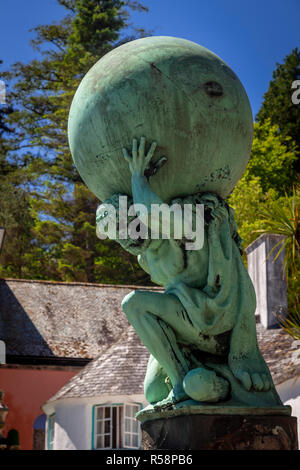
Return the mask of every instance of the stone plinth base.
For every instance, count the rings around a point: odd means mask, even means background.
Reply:
[[[143,449],[148,450],[164,449],[173,450],[298,450],[297,427],[297,418],[289,416],[264,416],[214,415],[194,414],[192,415],[176,416],[168,418],[149,420],[142,423]]]

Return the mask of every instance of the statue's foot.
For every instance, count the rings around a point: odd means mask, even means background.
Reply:
[[[215,372],[202,367],[200,368],[194,369],[188,372],[185,377],[183,382],[183,386],[184,390],[188,396],[194,400],[202,402],[217,402],[226,399],[229,393],[229,385],[228,381],[221,377],[217,376]]]
[[[190,399],[190,397],[186,394],[182,385],[175,385],[177,386],[173,387],[166,398],[154,404],[154,407],[168,407],[180,402],[185,401]]]

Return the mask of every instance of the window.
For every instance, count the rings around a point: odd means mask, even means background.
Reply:
[[[94,431],[93,448],[98,449],[126,448],[137,449],[140,447],[141,438],[140,423],[135,419],[135,415],[139,410],[141,405],[135,404],[114,404],[110,405],[98,405],[94,407]]]
[[[139,405],[130,405],[124,404],[124,439],[123,448],[140,448],[140,426],[139,422],[135,419],[135,415],[139,410]]]
[[[55,421],[55,413],[48,417],[48,450],[53,450],[54,440]]]

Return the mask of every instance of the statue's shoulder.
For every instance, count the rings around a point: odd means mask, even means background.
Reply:
[[[213,218],[216,211],[221,210],[225,210],[229,214],[229,207],[227,203],[221,197],[216,194],[212,193],[196,193],[194,194],[176,198],[171,201],[171,205],[178,204],[183,210],[187,206],[191,207],[195,214],[197,206],[203,206],[204,210],[204,218],[207,223]]]
[[[194,205],[198,204],[202,204],[205,206],[211,206],[209,207],[222,205],[227,206],[227,204],[224,199],[223,199],[218,195],[214,193],[210,193],[206,192],[207,193],[197,193],[189,195],[177,197],[173,199],[172,198],[171,204],[190,204]]]

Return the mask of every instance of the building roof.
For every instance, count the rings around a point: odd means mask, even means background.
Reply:
[[[133,290],[142,287],[78,283],[65,283],[61,282],[2,279],[0,283],[0,339],[6,343],[6,354],[10,356],[19,357],[21,361],[25,358],[47,358],[51,357],[64,358],[94,358],[98,356],[110,345],[116,343],[120,336],[129,325],[121,307],[121,303],[126,294]]]
[[[49,399],[47,403],[53,402],[60,399],[94,397],[106,394],[118,394],[127,395],[143,393],[143,385],[149,353],[140,341],[132,327],[129,327],[116,343],[111,346],[101,355],[96,359],[92,361],[53,396]],[[300,374],[300,344],[279,328],[267,330],[261,325],[257,325],[257,335],[260,349],[270,369],[275,385],[279,384]]]
[[[28,356],[32,358],[43,357],[94,359],[75,376],[51,399],[97,395],[105,393],[142,393],[144,376],[149,355],[129,324],[121,308],[122,299],[133,289],[161,290],[161,288],[151,287],[124,286],[80,283],[65,283],[46,281],[12,280],[0,280],[0,339],[6,343],[6,351],[8,355],[18,356],[21,360]],[[300,344],[280,329],[266,329],[257,323],[257,331],[259,346],[270,369],[275,384],[279,384],[300,374]]]
[[[141,343],[134,330],[130,325],[116,343],[108,348],[101,356],[93,360],[78,373],[53,396],[46,402],[48,403],[65,398],[79,398],[100,396],[104,394],[119,395],[124,395],[143,394],[143,382],[149,355],[148,351]]]

